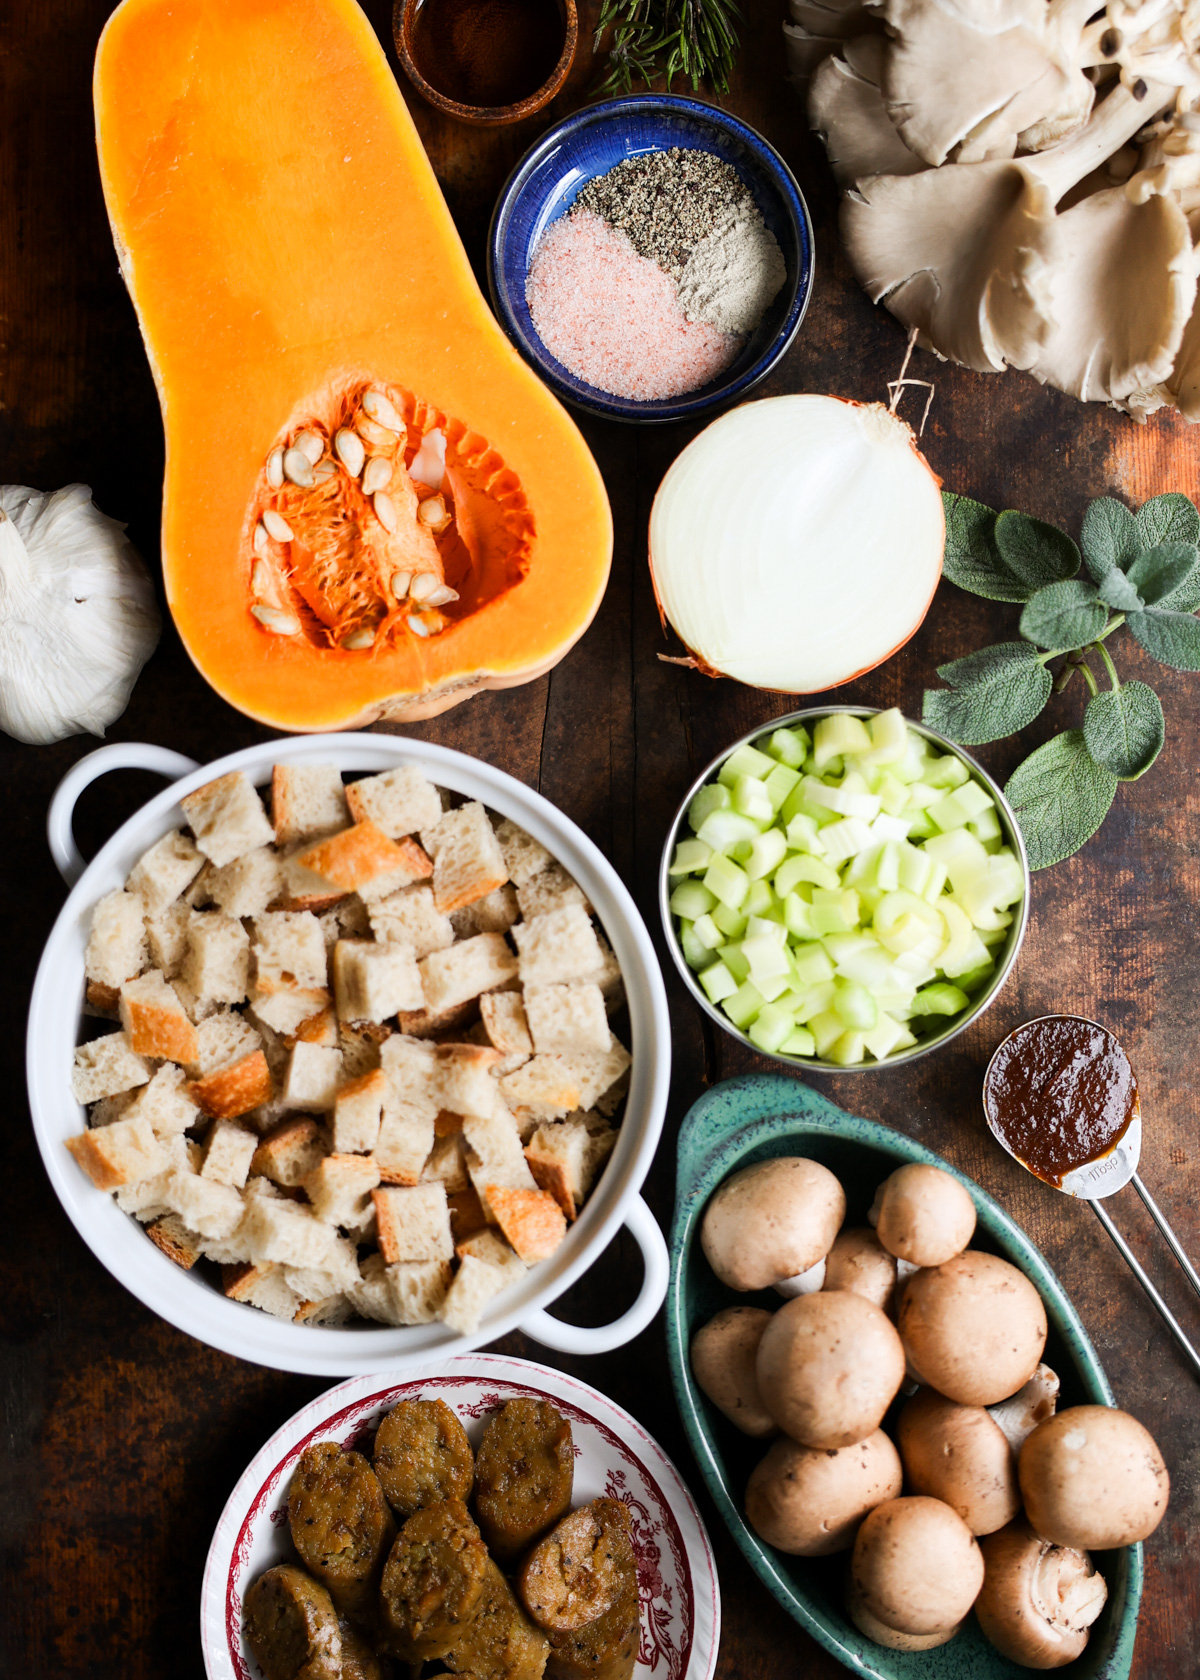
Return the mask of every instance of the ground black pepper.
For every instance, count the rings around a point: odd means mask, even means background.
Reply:
[[[628,158],[586,185],[574,200],[574,208],[591,210],[627,235],[638,254],[653,261],[678,281],[694,247],[710,234],[723,214],[737,204],[753,210],[753,199],[731,165],[713,154],[697,149],[675,147]]]

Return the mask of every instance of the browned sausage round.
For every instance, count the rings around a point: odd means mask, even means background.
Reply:
[[[395,1523],[378,1480],[364,1456],[330,1441],[310,1446],[301,1457],[292,1478],[288,1502],[288,1518],[292,1539],[303,1563],[328,1590],[338,1608],[350,1616],[368,1615],[374,1604],[380,1572],[395,1532]]]
[[[538,1544],[524,1562],[518,1578],[518,1592],[531,1617],[542,1627],[557,1632],[577,1630],[605,1613],[613,1603],[634,1564],[627,1508],[617,1500],[599,1499],[570,1513]]]
[[[395,1512],[403,1520],[422,1507],[448,1499],[468,1500],[473,1482],[473,1454],[468,1438],[453,1411],[442,1400],[401,1402],[382,1420],[376,1435],[373,1457],[375,1471]]]
[[[480,1680],[541,1680],[546,1664],[548,1649],[546,1635],[528,1619],[496,1564],[489,1559],[486,1566],[484,1587],[479,1603],[468,1627],[444,1659],[452,1671],[461,1676],[473,1674]]]
[[[340,1680],[343,1673],[341,1641],[337,1616],[328,1591],[304,1572],[288,1564],[271,1568],[254,1581],[243,1600],[246,1639],[267,1680]]]
[[[623,1569],[619,1591],[610,1608],[598,1619],[574,1631],[555,1632],[550,1635],[551,1650],[546,1670],[546,1680],[630,1680],[637,1660],[640,1640],[640,1614],[636,1567],[631,1554],[629,1568]]]
[[[574,1456],[570,1425],[550,1403],[522,1398],[509,1401],[487,1427],[476,1460],[476,1507],[480,1528],[491,1552],[501,1562],[512,1560],[536,1541],[570,1509],[573,1480]]]
[[[344,1620],[339,1623],[342,1645],[341,1668],[341,1680],[383,1680],[384,1670],[379,1658],[365,1637],[350,1623]]]
[[[390,1650],[407,1663],[445,1658],[453,1645],[460,1639],[482,1596],[488,1559],[485,1546],[464,1504],[458,1500],[450,1500],[415,1511],[400,1531],[384,1569],[381,1587],[382,1616]]]

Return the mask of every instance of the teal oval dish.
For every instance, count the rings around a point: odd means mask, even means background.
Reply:
[[[863,1224],[877,1185],[900,1163],[921,1162],[938,1166],[963,1183],[975,1202],[978,1223],[972,1246],[992,1251],[1018,1266],[1039,1289],[1050,1325],[1045,1358],[1061,1379],[1060,1405],[1116,1403],[1102,1367],[1075,1309],[1045,1258],[994,1200],[945,1160],[903,1134],[843,1111],[793,1077],[768,1075],[732,1079],[712,1088],[691,1108],[680,1129],[666,1322],[671,1377],[686,1433],[706,1485],[734,1539],[759,1578],[795,1621],[855,1674],[881,1680],[1021,1680],[1033,1671],[1010,1662],[985,1640],[972,1616],[953,1642],[930,1651],[897,1653],[863,1638],[843,1613],[841,1584],[848,1553],[820,1560],[789,1556],[761,1542],[742,1517],[743,1486],[767,1444],[741,1435],[707,1399],[693,1380],[688,1353],[692,1334],[718,1310],[732,1304],[779,1305],[774,1292],[740,1294],[724,1287],[709,1268],[698,1242],[699,1220],[714,1189],[734,1170],[771,1157],[798,1153],[820,1161],[838,1176],[847,1192],[847,1225]],[[1108,1599],[1083,1655],[1057,1672],[1073,1680],[1129,1680],[1143,1581],[1141,1544],[1093,1556],[1108,1586]]]

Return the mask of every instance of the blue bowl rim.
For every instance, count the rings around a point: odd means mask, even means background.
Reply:
[[[811,215],[798,182],[782,156],[756,129],[719,107],[680,95],[636,94],[590,105],[565,117],[542,135],[516,163],[496,200],[487,235],[487,280],[493,308],[507,337],[560,399],[580,411],[603,418],[631,424],[669,424],[700,417],[743,397],[769,374],[796,339],[810,302],[815,281],[815,243]],[[513,316],[500,280],[502,247],[514,201],[532,173],[564,139],[620,112],[687,114],[738,138],[761,158],[796,225],[802,256],[792,283],[792,296],[781,328],[756,361],[733,381],[673,400],[664,399],[660,408],[599,392],[594,399],[584,396],[560,378],[555,361],[540,343],[531,344]]]
[[[751,1531],[729,1489],[722,1461],[705,1420],[689,1362],[689,1333],[682,1309],[684,1273],[698,1234],[699,1219],[711,1193],[756,1148],[795,1131],[863,1145],[894,1157],[898,1164],[915,1161],[937,1166],[958,1180],[973,1198],[982,1230],[1031,1276],[1044,1300],[1051,1325],[1068,1344],[1075,1370],[1093,1403],[1115,1405],[1115,1397],[1101,1361],[1065,1288],[1041,1250],[990,1194],[950,1162],[904,1132],[851,1114],[797,1077],[774,1073],[737,1076],[711,1087],[688,1109],[677,1134],[677,1181],[670,1237],[670,1266],[664,1312],[670,1377],[684,1432],[707,1489],[740,1552],[775,1599],[820,1645],[856,1675],[886,1680],[886,1670],[866,1663],[808,1605],[778,1564],[778,1554]],[[1141,1542],[1128,1546],[1124,1601],[1113,1629],[1112,1663],[1106,1660],[1096,1680],[1114,1680],[1128,1675],[1144,1584],[1144,1548]],[[732,1096],[747,1100],[752,1112],[696,1162],[685,1164],[686,1147],[704,1114]]]

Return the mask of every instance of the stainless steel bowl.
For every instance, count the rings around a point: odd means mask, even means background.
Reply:
[[[964,1013],[911,1047],[878,1060],[844,1066],[820,1057],[799,1057],[764,1051],[709,1001],[683,956],[669,903],[672,886],[668,872],[676,843],[687,834],[687,813],[692,800],[701,787],[713,779],[726,759],[740,746],[754,743],[777,728],[799,724],[808,726],[822,718],[843,712],[864,719],[878,714],[880,708],[845,706],[822,706],[791,712],[760,725],[731,743],[707,765],[688,790],[671,825],[660,864],[659,897],[662,920],[672,958],[691,995],[709,1017],[725,1031],[755,1053],[785,1065],[826,1070],[840,1074],[869,1072],[911,1062],[954,1039],[987,1009],[1003,987],[1016,962],[1028,923],[1031,875],[1019,824],[1000,787],[973,757],[955,742],[907,718],[907,727],[964,762],[994,798],[1005,837],[1020,861],[1025,890],[991,981]]]

